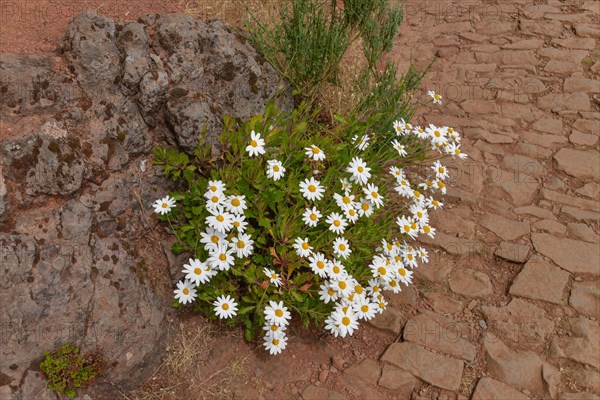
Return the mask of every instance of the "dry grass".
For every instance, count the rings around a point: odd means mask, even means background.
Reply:
[[[232,27],[239,28],[243,28],[243,21],[246,17],[248,13],[246,7],[262,21],[266,21],[270,16],[274,16],[278,14],[278,9],[283,0],[201,0],[180,0],[180,7],[184,13],[198,19],[206,20],[211,19],[218,19],[222,20]]]

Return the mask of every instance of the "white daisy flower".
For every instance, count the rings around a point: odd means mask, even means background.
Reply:
[[[432,124],[431,123],[427,129],[426,127],[426,131],[428,135],[428,138],[431,140],[432,144],[440,144],[440,145],[446,141],[445,133],[444,130]]]
[[[315,145],[311,145],[310,147],[305,148],[305,153],[307,157],[312,159],[315,161],[323,161],[325,158],[325,153]]]
[[[378,296],[377,297],[377,312],[380,314],[382,314],[385,310],[387,308],[388,302],[383,298],[384,297],[380,295]]]
[[[450,143],[445,149],[448,155],[449,154],[453,156],[451,157],[459,157],[460,159],[464,159],[468,157],[466,153],[462,153],[460,149],[460,145],[454,144],[456,143]]]
[[[230,243],[224,240],[210,253],[209,257],[206,262],[213,268],[221,271],[225,271],[229,270],[231,266],[233,266],[235,262],[233,255],[233,251],[229,249]]]
[[[266,336],[270,336],[272,338],[280,338],[284,336],[285,336],[285,332],[287,328],[286,326],[282,326],[275,324],[270,324],[268,323],[263,326],[263,330],[267,331],[266,332]]]
[[[331,301],[332,302],[336,301],[339,296],[337,292],[331,286],[329,282],[330,281],[325,281],[325,284],[321,285],[320,284],[320,289],[318,293],[320,297],[320,301],[321,300],[326,304],[327,304]]]
[[[373,302],[367,297],[360,297],[354,305],[353,303],[353,309],[357,317],[364,320],[370,320],[374,318],[377,311],[377,304]]]
[[[218,194],[214,194],[211,198],[207,199],[206,205],[207,209],[211,212],[216,209],[217,206],[224,206],[224,203],[226,199],[226,196],[222,193]]]
[[[275,271],[265,267],[264,269],[263,267],[263,272],[269,279],[271,284],[275,285],[276,287],[280,287],[282,284],[281,278],[279,274],[275,273]]]
[[[426,180],[418,185],[418,187],[423,189],[424,190],[428,190],[433,188],[433,182],[429,180]]]
[[[208,181],[208,187],[207,191],[204,195],[205,198],[209,199],[216,195],[219,196],[223,195],[226,188],[224,183],[222,181],[218,180]]]
[[[409,209],[409,210],[413,215],[420,225],[429,223],[429,218],[428,211],[424,208],[424,204],[423,206],[419,204],[412,204]]]
[[[334,200],[335,200],[337,205],[343,210],[345,210],[349,208],[353,208],[354,204],[354,200],[355,196],[348,193],[345,193],[343,196],[335,192],[334,196]]]
[[[402,233],[408,235],[412,238],[416,238],[419,232],[419,230],[415,222],[410,219],[404,216],[400,217],[397,217],[396,222],[398,226],[399,226]]]
[[[369,145],[369,136],[365,134],[359,139],[358,135],[355,135],[352,139],[353,143],[355,143],[355,147],[359,149],[361,151],[365,150]]]
[[[340,311],[335,311],[331,314],[336,324],[338,325],[341,337],[345,337],[347,335],[351,336],[354,332],[354,330],[358,329],[358,322],[356,317],[353,312],[344,313]]]
[[[286,348],[287,344],[287,336],[279,336],[281,337],[266,335],[264,338],[265,342],[263,344],[266,350],[272,355],[281,354],[282,350]]]
[[[207,224],[211,227],[224,234],[228,232],[232,229],[233,225],[233,215],[227,212],[220,206],[216,206],[215,208],[209,211],[214,215],[207,216],[206,220]]]
[[[371,270],[374,277],[381,281],[388,281],[392,276],[392,268],[390,267],[386,258],[379,256],[375,256],[369,267]]]
[[[403,255],[403,261],[404,265],[408,266],[414,269],[414,268],[418,267],[416,251],[410,247],[410,248],[404,251],[403,252],[402,257]]]
[[[212,249],[216,249],[221,241],[225,239],[226,235],[210,227],[207,227],[206,231],[201,233],[201,238],[200,242],[204,244],[204,249],[209,251]]]
[[[426,207],[436,209],[441,208],[443,205],[443,203],[439,202],[440,201],[434,199],[431,197],[430,197],[426,199],[424,203]]]
[[[352,185],[347,179],[343,178],[339,180],[345,193],[349,193],[352,188]]]
[[[411,131],[412,127],[411,125],[406,123],[404,119],[399,119],[401,120],[394,121],[393,126],[397,136],[404,135],[405,135]]]
[[[306,179],[300,183],[300,190],[303,196],[310,201],[322,199],[325,188],[321,186],[319,181],[311,177],[310,179]]]
[[[405,146],[396,140],[395,139],[392,143],[393,148],[396,149],[400,157],[404,157],[408,154],[405,148]]]
[[[404,174],[403,170],[394,166],[391,166],[390,169],[390,174],[395,177],[397,181],[403,179],[404,179]]]
[[[358,208],[358,212],[361,217],[364,216],[368,218],[369,217],[373,214],[374,210],[373,204],[367,199],[361,197],[360,202],[360,207]]]
[[[265,154],[265,148],[264,150],[265,141],[261,138],[260,133],[255,133],[253,130],[251,133],[251,139],[250,144],[246,147],[246,151],[249,153],[250,157]]]
[[[331,213],[327,218],[325,222],[330,225],[329,226],[329,230],[337,234],[343,234],[344,231],[348,224],[341,214],[335,213]]]
[[[267,177],[276,181],[283,177],[286,171],[286,170],[285,166],[284,168],[281,162],[277,160],[270,160],[268,161],[267,162]]]
[[[231,195],[226,198],[225,207],[228,211],[234,214],[243,214],[247,207],[244,195]]]
[[[175,293],[175,297],[181,304],[185,304],[193,302],[197,296],[197,292],[193,283],[188,280],[183,281],[179,281],[177,284],[177,289],[173,292]]]
[[[163,215],[169,213],[172,209],[176,207],[176,203],[175,199],[168,196],[164,197],[164,198],[157,200],[153,203],[154,211],[156,213]]]
[[[347,277],[341,277],[337,279],[332,280],[330,284],[332,288],[338,292],[341,297],[346,297],[353,293],[354,289],[354,285],[351,279]]]
[[[287,308],[284,305],[283,300],[278,303],[274,301],[269,301],[269,305],[265,307],[264,313],[266,321],[271,324],[276,324],[282,326],[288,325],[291,315]]]
[[[377,296],[381,291],[381,286],[382,282],[378,279],[376,278],[372,278],[374,279],[369,280],[367,290],[369,294],[373,297]]]
[[[438,94],[434,91],[429,89],[428,94],[431,98],[432,96],[433,102],[433,104],[442,104],[442,96]]]
[[[254,241],[252,240],[250,235],[242,233],[240,233],[237,237],[233,237],[229,245],[232,251],[235,252],[238,258],[248,257],[252,253],[253,249],[253,245]]]
[[[384,285],[384,290],[391,291],[396,294],[401,292],[401,288],[399,283],[397,279],[396,280],[395,275],[390,280],[385,282]]]
[[[401,266],[397,268],[396,273],[399,280],[403,282],[407,286],[412,283],[412,276],[413,272],[409,270],[408,270],[402,266]]]
[[[365,193],[367,200],[369,200],[372,204],[378,208],[379,208],[384,205],[383,204],[383,197],[379,194],[379,190],[378,187],[373,184],[368,184],[366,188],[363,188],[363,192]]]
[[[367,167],[366,163],[360,158],[354,157],[350,163],[346,171],[352,174],[350,180],[359,184],[362,185],[366,184],[371,176],[370,172],[371,168]]]
[[[345,259],[347,259],[352,252],[349,245],[348,241],[344,238],[343,237],[339,237],[334,240],[333,247],[334,254]]]
[[[442,194],[445,194],[447,190],[447,188],[445,184],[442,180],[435,180],[433,183],[433,187],[438,190],[440,190]]]
[[[236,215],[234,214],[232,219],[232,223],[234,227],[239,231],[237,232],[245,232],[246,228],[248,224],[245,220],[245,216],[242,214],[238,214]]]
[[[344,210],[344,215],[351,223],[355,223],[358,220],[359,216],[359,212],[354,208],[349,208],[346,210]]]
[[[182,272],[186,274],[185,278],[196,286],[208,282],[214,275],[213,270],[209,268],[207,264],[202,262],[198,259],[189,258],[189,264],[184,264]]]
[[[327,277],[327,272],[328,262],[325,257],[323,253],[313,253],[309,258],[309,265],[314,273],[319,275],[321,277]]]
[[[330,331],[333,336],[334,334],[334,337],[338,337],[340,334],[339,324],[335,320],[333,315],[329,315],[325,320],[325,330],[326,330]]]
[[[400,179],[398,180],[398,184],[394,188],[400,195],[404,197],[408,197],[411,196],[413,191],[408,180],[404,178],[405,179]]]
[[[295,243],[293,246],[296,251],[297,255],[301,257],[306,257],[312,254],[312,247],[309,245],[308,238],[300,239],[302,238],[296,238]]]
[[[428,255],[428,253],[426,249],[421,247],[421,248],[418,249],[418,255],[422,262],[427,263],[429,262]]]
[[[436,237],[435,236],[436,229],[427,224],[425,224],[420,227],[420,233],[426,234],[428,236],[432,238]]]
[[[228,294],[227,296],[221,295],[211,304],[215,305],[214,310],[217,316],[221,319],[227,319],[237,315],[237,303]]]
[[[443,180],[447,178],[449,174],[447,168],[443,166],[439,160],[436,160],[432,166],[431,167],[435,173],[436,174],[436,178],[439,179]]]
[[[329,262],[327,269],[327,274],[332,280],[336,280],[347,277],[348,273],[343,265],[339,260],[335,259],[333,261]]]
[[[316,227],[322,215],[315,206],[311,208],[307,208],[303,214],[303,222],[307,225],[311,227]]]
[[[427,133],[421,126],[417,126],[413,129],[412,133],[418,137],[420,139],[426,139],[427,137]]]

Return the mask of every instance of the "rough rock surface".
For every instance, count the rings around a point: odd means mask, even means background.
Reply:
[[[139,235],[157,222],[150,216],[152,201],[173,189],[153,168],[151,150],[158,142],[191,151],[195,150],[206,124],[206,144],[215,146],[223,115],[245,117],[262,112],[268,101],[284,91],[280,105],[285,108],[291,104],[286,85],[257,52],[218,20],[207,24],[182,15],[151,15],[125,25],[88,11],[71,20],[58,55],[0,54],[0,118],[11,127],[0,134],[0,260],[2,268],[0,323],[3,337],[0,359],[0,387],[17,399],[44,399],[50,394],[38,373],[38,364],[44,353],[66,343],[75,343],[84,352],[98,352],[110,366],[92,394],[94,398],[118,398],[117,390],[126,391],[142,383],[159,365],[169,330],[170,277],[160,254],[148,254],[155,245],[147,235]]]
[[[507,385],[487,377],[485,377],[480,379],[471,400],[509,399],[514,400],[528,400],[528,397],[517,390]]]
[[[528,261],[514,281],[510,289],[510,294],[524,297],[536,300],[538,299],[558,304],[560,304],[566,286],[570,275],[565,271],[552,265],[541,258],[533,258]]]

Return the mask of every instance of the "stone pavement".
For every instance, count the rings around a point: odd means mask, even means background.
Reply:
[[[433,213],[433,223],[439,233],[429,247],[434,253],[430,265],[417,269],[415,312],[406,322],[399,318],[375,325],[403,333],[377,360],[363,359],[345,371],[365,385],[360,392],[347,385],[343,391],[356,398],[441,399],[597,399],[600,394],[600,310],[599,197],[600,157],[598,140],[600,133],[600,1],[527,1],[493,2],[407,1],[405,19],[391,57],[406,66],[411,58],[420,66],[437,57],[419,99],[426,101],[426,89],[434,89],[443,96],[443,106],[424,105],[413,121],[414,125],[432,123],[455,127],[463,134],[464,148],[471,157],[452,167],[454,180],[445,199],[447,209]],[[343,398],[345,394],[310,385],[302,394],[304,399]]]

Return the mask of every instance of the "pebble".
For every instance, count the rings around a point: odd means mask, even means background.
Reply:
[[[479,325],[482,329],[487,329],[487,324],[485,320],[482,319],[478,321]]]
[[[338,370],[342,370],[344,367],[345,360],[339,356],[337,355],[336,355],[332,357],[331,362],[332,360],[332,365],[338,369]]]
[[[468,304],[467,308],[470,310],[472,310],[478,305],[479,301],[474,299],[475,300],[473,300]]]
[[[290,391],[291,394],[293,395],[297,395],[299,392],[296,386],[291,386]]]
[[[582,278],[580,276],[576,276],[574,279],[575,281],[580,282],[582,281]]]
[[[322,370],[319,374],[319,378],[318,378],[320,382],[325,383],[327,379],[329,372],[329,371],[325,369],[326,370]]]

